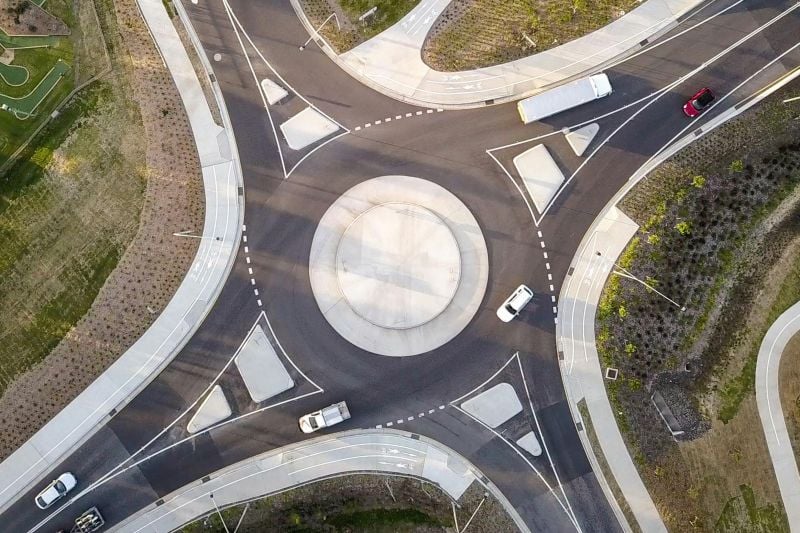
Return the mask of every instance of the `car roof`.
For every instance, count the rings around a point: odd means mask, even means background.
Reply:
[[[46,502],[44,503],[49,503],[55,500],[59,497],[59,492],[56,490],[54,482],[46,489],[40,493],[41,498]]]

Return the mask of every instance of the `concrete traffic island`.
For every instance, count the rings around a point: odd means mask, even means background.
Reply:
[[[451,340],[467,325],[479,308],[488,282],[488,255],[482,233],[475,219],[464,204],[444,188],[426,180],[405,176],[383,176],[356,185],[341,196],[322,217],[312,243],[309,266],[312,289],[316,300],[325,317],[338,333],[356,346],[377,354],[393,356],[411,356],[432,350]]]

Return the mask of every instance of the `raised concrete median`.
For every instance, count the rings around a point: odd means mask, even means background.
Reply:
[[[214,511],[237,503],[279,493],[320,479],[337,475],[369,472],[419,477],[436,485],[457,501],[475,480],[482,483],[504,507],[522,532],[529,531],[513,507],[493,485],[476,468],[450,449],[419,435],[393,430],[371,430],[347,432],[324,437],[274,450],[238,463],[184,487],[162,498],[162,503],[151,505],[118,526],[119,532],[158,532],[171,531]]]

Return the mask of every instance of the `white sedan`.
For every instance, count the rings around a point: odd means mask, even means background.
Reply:
[[[35,501],[36,505],[41,509],[46,509],[64,496],[77,485],[77,481],[73,474],[67,472],[60,475],[57,479],[52,482],[36,496]]]
[[[509,322],[515,318],[520,312],[531,300],[534,294],[532,290],[523,284],[518,287],[503,303],[497,310],[497,316],[504,322]]]

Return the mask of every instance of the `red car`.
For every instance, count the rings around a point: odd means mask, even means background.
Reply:
[[[695,94],[684,104],[683,109],[684,112],[688,117],[693,118],[698,116],[707,108],[708,108],[715,99],[713,92],[708,88],[703,88]]]

